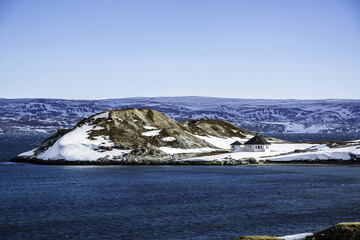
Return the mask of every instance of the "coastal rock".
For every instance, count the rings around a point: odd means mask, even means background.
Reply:
[[[351,223],[340,223],[336,225],[321,231],[315,233],[313,234],[315,235],[306,237],[305,240],[360,240],[360,223],[358,222],[353,222]]]
[[[348,223],[340,223],[336,225],[312,234],[313,233],[305,233],[293,235],[279,237],[265,236],[242,236],[233,240],[360,240],[360,222],[350,222]]]
[[[171,164],[176,159],[189,158],[212,152],[228,152],[229,144],[235,140],[246,141],[255,135],[254,133],[244,130],[224,121],[210,119],[190,120],[183,123],[179,123],[162,113],[149,109],[130,109],[105,111],[82,120],[72,129],[62,129],[46,140],[36,149],[19,155],[12,161],[31,162],[38,163],[42,161],[62,164],[67,161],[77,164],[86,162],[92,164],[96,161],[102,164],[127,164],[131,163],[142,164],[146,162],[150,164]],[[276,140],[271,138],[267,140]]]
[[[204,118],[197,120],[190,120],[180,123],[157,111],[148,109],[125,109],[107,111],[94,115],[81,121],[73,129],[62,129],[46,140],[37,148],[17,156],[11,161],[22,162],[28,162],[40,164],[132,164],[207,165],[235,165],[260,164],[359,164],[360,154],[360,140],[345,142],[303,143],[291,143],[278,139],[262,136],[268,142],[272,144],[269,152],[253,152],[245,151],[241,148],[230,153],[230,144],[236,141],[243,145],[256,134],[245,130],[224,121]]]

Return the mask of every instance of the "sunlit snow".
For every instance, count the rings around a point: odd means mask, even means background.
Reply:
[[[101,118],[108,118],[109,116],[109,112],[103,112],[105,113],[101,113],[94,116],[91,118],[95,120]]]
[[[36,157],[43,160],[53,160],[62,159],[72,161],[83,161],[87,160],[91,161],[108,156],[121,156],[126,153],[130,153],[132,150],[121,150],[117,149],[106,151],[100,151],[96,149],[101,146],[108,147],[113,146],[113,143],[109,140],[101,136],[96,137],[94,140],[89,139],[88,132],[95,127],[85,124],[83,126],[75,128],[74,130],[66,134],[55,142],[55,144],[40,155]]]
[[[264,159],[281,154],[292,152],[295,150],[303,150],[307,149],[311,147],[315,147],[320,144],[318,144],[296,143],[298,144],[292,143],[285,143],[281,144],[272,144],[270,147],[271,151],[269,152],[244,152],[242,151],[222,154],[209,156],[199,157],[197,157],[196,160],[207,161],[220,160],[225,160],[225,158],[242,159],[252,158],[257,159]],[[195,160],[195,159],[188,159],[191,160]]]
[[[154,131],[143,132],[142,135],[145,136],[153,136],[160,135],[158,134],[162,131],[160,130],[152,130]]]
[[[163,138],[162,139],[162,140],[168,142],[174,141],[177,139],[174,137],[165,137]]]
[[[314,234],[310,233],[302,233],[300,234],[290,235],[279,237],[280,238],[284,240],[302,240],[306,238],[307,236],[311,236]]]
[[[156,129],[156,127],[150,126],[144,126],[144,128],[148,130],[152,130]]]

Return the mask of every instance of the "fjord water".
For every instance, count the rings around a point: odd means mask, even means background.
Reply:
[[[0,166],[0,239],[97,239],[101,238],[116,239],[229,239],[242,235],[283,235],[315,231],[340,222],[349,221],[360,221],[360,167],[282,166],[54,166],[43,166],[27,164],[12,164],[4,160]],[[18,136],[13,140],[7,135],[7,145],[10,149],[6,154],[11,154],[20,150],[15,147],[14,142],[18,142],[21,151],[28,150],[42,141],[44,137]],[[22,149],[27,143],[29,149]],[[1,151],[7,148],[2,146]]]

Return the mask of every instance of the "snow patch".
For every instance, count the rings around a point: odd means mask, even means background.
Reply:
[[[174,137],[165,137],[161,139],[164,141],[169,142],[176,141],[176,138]]]
[[[142,135],[145,136],[155,136],[160,135],[158,134],[162,131],[160,130],[152,130],[154,131],[143,132]]]
[[[219,148],[226,149],[230,149],[230,144],[236,141],[242,142],[243,143],[249,139],[233,138],[221,138],[213,136],[206,136],[194,135],[194,136],[203,140]]]
[[[284,161],[305,160],[312,160],[310,161],[319,160],[349,160],[351,159],[351,155],[359,156],[360,155],[360,151],[359,146],[354,146],[338,148],[334,148],[324,147],[321,144],[319,148],[312,148],[317,150],[313,152],[298,153],[283,156],[267,158],[270,160],[273,161]]]
[[[101,118],[109,118],[109,112],[103,112],[105,113],[101,113],[94,116],[91,118],[94,120]]]
[[[115,117],[116,120],[117,118],[117,120],[122,122],[123,120],[123,119],[119,117]]]
[[[99,126],[97,126],[92,129],[94,130],[104,130],[106,128]]]
[[[238,159],[244,159],[253,158],[257,160],[261,160],[270,159],[270,157],[276,156],[276,155],[288,153],[292,152],[296,150],[304,150],[309,148],[318,146],[320,144],[294,143],[288,143],[284,144],[272,144],[270,148],[272,150],[269,152],[235,152],[216,155],[200,157],[198,157],[195,159],[187,159],[190,160],[199,160],[203,161],[222,160],[226,160],[227,158]]]
[[[19,154],[19,156],[26,157],[30,157],[34,155],[36,150],[37,149],[35,149]]]
[[[307,236],[311,236],[314,234],[310,233],[300,233],[302,234],[289,235],[280,237],[278,238],[282,238],[284,240],[302,240],[306,238]]]
[[[144,126],[144,128],[148,130],[153,130],[158,128],[151,126],[150,126]]]
[[[36,157],[43,160],[56,160],[61,159],[71,161],[94,161],[100,158],[109,157],[121,156],[126,153],[129,153],[133,150],[122,150],[116,149],[105,151],[100,151],[97,149],[101,146],[106,147],[110,147],[115,144],[102,136],[98,136],[93,140],[89,139],[89,134],[87,133],[95,128],[87,124],[82,125],[84,126],[78,127],[70,132],[66,134],[56,141],[54,145],[38,156]]]

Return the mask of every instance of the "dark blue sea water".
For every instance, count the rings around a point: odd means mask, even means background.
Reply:
[[[24,152],[31,150],[37,147],[46,139],[51,135],[41,134],[28,135],[18,134],[12,134],[14,135],[5,134],[1,135],[0,133],[0,162],[3,161],[8,161],[12,158],[21,153]]]
[[[360,167],[282,166],[54,166],[43,166],[27,164],[11,164],[4,158],[4,149],[8,157],[18,151],[30,150],[47,136],[23,136],[0,136],[1,153],[3,161],[0,165],[0,239],[164,239],[230,239],[242,235],[283,235],[315,231],[343,221],[360,221]]]

